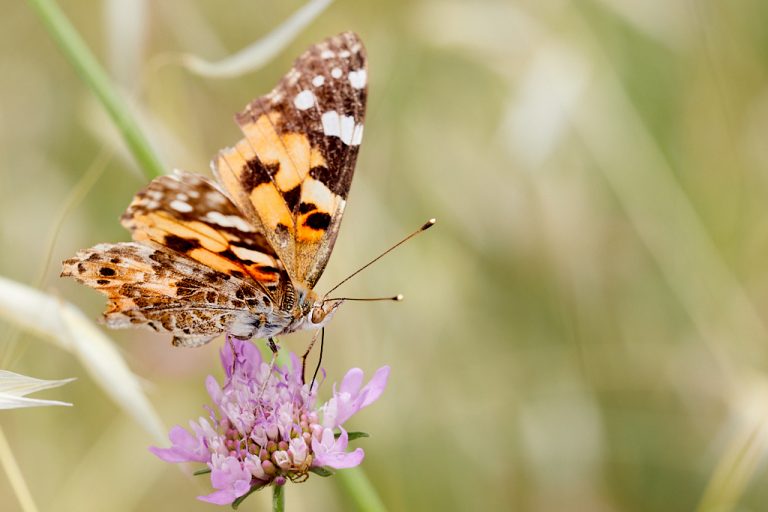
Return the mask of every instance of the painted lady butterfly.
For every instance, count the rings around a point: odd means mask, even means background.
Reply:
[[[326,323],[343,300],[323,300],[312,290],[325,268],[338,233],[362,137],[367,89],[366,53],[357,34],[344,33],[312,46],[298,60],[273,91],[253,101],[235,118],[245,137],[233,147],[222,150],[211,164],[218,182],[198,175],[180,171],[155,179],[135,197],[120,221],[132,234],[133,242],[96,245],[63,262],[62,276],[69,276],[107,295],[109,302],[104,315],[109,328],[141,326],[173,334],[174,346],[199,346],[226,332],[243,339],[272,337],[302,329],[317,329]]]

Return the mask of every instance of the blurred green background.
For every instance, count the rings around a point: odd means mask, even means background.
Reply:
[[[179,68],[168,56],[182,51],[217,60],[262,37],[303,3],[244,0],[60,1],[61,6],[115,80],[136,99],[147,133],[167,167],[205,173],[215,152],[240,138],[231,116],[254,97],[268,91],[307,45],[346,29],[360,33],[368,48],[370,85],[365,137],[342,230],[329,266],[317,289],[321,292],[431,216],[439,225],[344,286],[351,297],[404,293],[404,304],[346,304],[327,329],[325,368],[332,383],[353,365],[371,373],[384,363],[393,366],[389,388],[377,404],[354,417],[349,427],[370,432],[363,466],[389,510],[654,511],[768,510],[764,457],[768,448],[768,80],[768,3],[756,0],[693,1],[336,1],[268,66],[235,79],[204,79]],[[0,274],[74,302],[95,320],[105,304],[98,293],[59,278],[59,261],[94,243],[129,239],[116,219],[146,181],[112,125],[26,2],[0,1]],[[0,411],[0,422],[36,503],[42,511],[212,510],[193,497],[208,492],[208,478],[192,478],[146,451],[154,441],[110,401],[69,353],[0,321],[0,367],[40,378],[78,377],[78,381],[44,395],[75,403],[74,407]],[[110,332],[169,428],[204,413],[204,376],[219,373],[216,342],[197,350],[173,349],[167,337],[139,331]],[[288,510],[352,510],[352,503],[334,481],[314,477],[287,489]],[[49,241],[66,202],[105,150],[113,155],[97,182],[63,220],[47,267]],[[0,509],[21,511],[6,477],[0,472]],[[309,338],[301,334],[282,339],[283,345],[300,352]],[[268,493],[248,500],[242,510],[268,509]]]

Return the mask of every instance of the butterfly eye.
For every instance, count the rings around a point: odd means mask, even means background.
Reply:
[[[314,324],[318,324],[322,322],[326,315],[326,312],[321,308],[323,307],[317,307],[319,308],[314,308],[312,311],[311,318],[311,322]]]

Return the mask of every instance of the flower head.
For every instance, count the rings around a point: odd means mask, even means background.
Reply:
[[[362,462],[365,452],[360,448],[347,452],[348,435],[341,425],[355,413],[377,400],[385,388],[390,367],[381,367],[367,385],[362,386],[363,372],[356,368],[349,370],[329,401],[316,408],[317,382],[311,390],[303,382],[300,363],[295,354],[291,354],[291,365],[283,368],[275,366],[270,373],[270,365],[263,360],[257,348],[248,342],[230,338],[221,351],[221,360],[227,376],[222,388],[213,377],[207,377],[206,386],[217,410],[210,410],[209,418],[200,417],[197,421],[190,421],[191,432],[179,426],[174,427],[169,434],[172,446],[168,448],[149,448],[155,455],[168,462],[205,462],[211,473],[211,482],[216,491],[199,499],[217,504],[229,504],[253,489],[269,485],[282,485],[288,480],[303,481],[314,467],[339,469],[357,466]]]

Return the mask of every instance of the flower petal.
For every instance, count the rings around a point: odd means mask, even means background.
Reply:
[[[364,459],[364,452],[362,448],[357,448],[353,452],[345,453],[347,452],[330,454],[320,458],[317,462],[318,465],[329,467],[336,469],[343,469],[355,467],[361,464]]]
[[[376,401],[381,395],[386,387],[390,370],[390,366],[383,366],[377,370],[371,380],[364,387],[362,391],[365,393],[365,397],[360,406],[360,409],[364,408]]]
[[[226,341],[222,346],[220,350],[220,359],[228,379],[232,377],[233,368],[237,370],[238,374],[248,378],[252,378],[260,367],[262,362],[261,354],[256,346],[249,342],[229,336],[227,336]]]
[[[229,489],[219,490],[207,495],[197,497],[198,500],[205,501],[213,504],[222,505],[227,505],[232,503],[237,497],[233,491]]]
[[[169,438],[173,445],[169,448],[150,447],[149,450],[158,457],[167,462],[177,463],[178,462],[207,462],[210,457],[209,451],[199,438],[192,435],[185,429],[178,425],[173,427],[169,433]]]
[[[248,492],[252,478],[251,472],[243,465],[241,461],[233,456],[226,457],[213,455],[211,463],[212,468],[211,475],[211,482],[214,488],[225,492],[215,493],[199,498],[203,500],[221,504],[231,503],[235,499],[243,495]],[[229,501],[223,501],[229,498]]]
[[[361,387],[364,375],[363,371],[359,368],[351,368],[346,374],[342,380],[339,390],[342,393],[348,393],[351,395],[355,395]]]
[[[312,448],[314,453],[313,466],[322,467],[329,467],[337,469],[341,469],[353,467],[359,465],[362,461],[364,457],[364,451],[360,448],[348,453],[345,451],[348,443],[348,436],[345,430],[341,428],[341,433],[338,439],[336,439],[331,429],[327,428],[323,432],[321,440],[312,439]]]
[[[208,376],[205,381],[205,385],[210,397],[215,404],[220,404],[223,396],[222,390],[215,378],[212,376]]]
[[[302,437],[296,437],[289,441],[290,452],[294,464],[299,465],[303,464],[308,454],[308,449],[307,445],[305,441]]]
[[[361,389],[363,371],[357,368],[349,370],[342,381],[339,392],[334,390],[334,396],[322,407],[323,413],[323,426],[327,428],[335,428],[341,425],[357,412],[377,400],[383,392],[386,386],[390,370],[390,366],[384,366],[376,371],[372,379]]]

